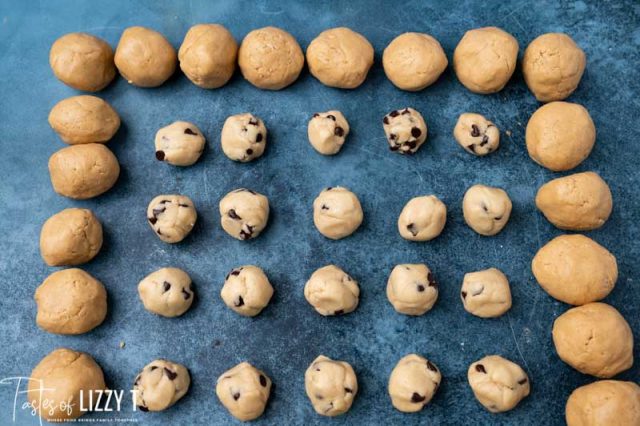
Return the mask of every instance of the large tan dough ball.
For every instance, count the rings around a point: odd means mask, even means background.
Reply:
[[[640,425],[640,386],[632,382],[612,380],[601,380],[578,388],[574,390],[567,401],[565,413],[567,426],[597,426],[601,425],[632,426]]]
[[[51,266],[78,265],[89,261],[95,257],[100,250],[103,242],[102,226],[94,214],[89,209],[68,208],[50,217],[43,225],[40,236],[40,247],[41,255],[46,264]]]

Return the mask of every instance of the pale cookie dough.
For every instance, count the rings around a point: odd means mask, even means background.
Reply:
[[[548,33],[538,37],[531,42],[526,49],[522,61],[522,70],[525,81],[531,91],[540,102],[558,101],[567,98],[577,87],[583,74],[586,64],[586,55],[568,35],[561,33]]]
[[[394,110],[383,117],[383,127],[390,150],[402,154],[414,154],[426,140],[428,131],[426,123],[420,113],[412,108],[406,108],[398,110]]]
[[[601,378],[610,378],[630,368],[633,364],[633,335],[628,323],[616,309],[609,305],[602,303],[590,303],[585,305],[572,308],[555,319],[552,332],[553,341],[559,357],[569,365],[584,374],[588,374]]]
[[[177,268],[162,268],[145,277],[138,285],[138,290],[139,296],[145,308],[152,313],[166,317],[174,317],[182,315],[189,309],[193,302],[194,298],[194,293],[190,276],[182,270]]]
[[[537,163],[553,171],[566,171],[574,168],[584,161],[589,155],[595,143],[596,137],[596,131],[595,126],[587,110],[579,104],[564,102],[553,102],[544,105],[534,112],[527,125],[525,138],[528,152],[531,158]]]
[[[115,63],[121,75],[131,84],[141,87],[156,87],[162,85],[175,71],[177,59],[175,50],[163,35],[153,30],[139,26],[134,26],[126,29],[122,34],[115,53]]]
[[[501,315],[508,311],[511,307],[512,301],[509,283],[507,277],[499,270],[495,268],[490,268],[485,270],[473,272],[465,274],[461,290],[461,297],[465,310],[474,315],[483,318],[493,318]]]
[[[323,113],[315,113],[308,124],[308,138],[310,143],[316,151],[324,155],[333,155],[338,153],[342,147],[350,130],[349,125],[343,114],[339,111],[335,110],[331,110]]]
[[[437,300],[438,296],[438,285],[430,269],[425,264],[401,264],[394,267],[388,279],[386,290],[387,298],[396,311],[408,315],[422,315],[431,309]]]
[[[157,131],[155,138],[155,156],[157,160],[166,162],[176,166],[189,166],[195,163],[203,152],[206,140],[204,136],[198,127],[191,123],[183,121],[177,121]]]
[[[612,380],[601,380],[580,387],[574,390],[567,401],[565,415],[567,426],[597,426],[601,425],[632,426],[640,426],[640,386],[633,382]]]
[[[107,315],[107,293],[102,283],[84,271],[76,268],[72,268],[54,272],[46,278],[42,284],[36,289],[34,297],[37,305],[37,311],[36,322],[39,327],[51,333],[76,335],[88,332],[101,324]]]
[[[77,265],[88,262],[96,256],[100,250],[103,242],[102,226],[96,216],[89,209],[70,208],[61,211],[48,219],[42,227],[40,235],[40,247],[41,255],[46,264],[50,266],[62,266]]]
[[[258,88],[270,90],[280,90],[292,84],[298,77],[304,65],[304,55],[299,45],[293,36],[284,30],[274,27],[266,27],[252,31],[245,36],[238,52],[238,64],[245,79]]]
[[[313,217],[315,226],[321,234],[328,238],[335,240],[341,239],[350,235],[357,230],[363,220],[363,213],[361,205],[356,195],[344,187],[337,186],[335,187],[329,187],[323,190],[314,201],[313,205],[314,211]]]
[[[606,222],[611,213],[613,205],[612,194],[606,182],[596,172],[584,172],[558,178],[546,183],[538,190],[535,201],[537,207],[551,223],[560,229],[578,231],[585,231],[599,228]]]
[[[355,310],[358,305],[360,290],[357,282],[351,276],[335,265],[329,265],[318,269],[313,273],[305,285],[304,291],[304,295],[309,304],[313,306],[318,313],[324,316],[329,316],[346,314]]]
[[[221,297],[226,305],[240,315],[252,317],[258,315],[268,304],[274,292],[273,288],[263,270],[256,266],[246,265],[234,269],[226,276],[224,284],[221,290]]]
[[[261,156],[266,148],[267,140],[267,130],[263,121],[259,118],[250,113],[244,113],[231,116],[227,118],[223,126],[221,134],[221,144],[224,154],[231,160],[242,162],[249,162]]]
[[[571,235],[562,235],[553,239],[540,249],[532,260],[531,266],[533,274],[540,285],[547,293],[556,299],[572,305],[581,305],[603,299],[614,289],[618,276],[618,271],[616,259],[608,250],[591,239],[582,235],[575,234]]]
[[[65,348],[58,348],[44,357],[32,371],[28,384],[27,400],[32,409],[42,418],[50,422],[62,423],[66,420],[75,419],[86,413],[80,410],[80,406],[89,407],[92,394],[95,398],[98,392],[106,389],[103,372],[100,367],[90,355]]]
[[[181,70],[195,85],[207,89],[218,88],[226,84],[232,76],[235,70],[238,47],[237,43],[233,36],[224,26],[216,24],[199,24],[191,27],[185,36],[178,53],[178,57]]]
[[[355,373],[351,365],[343,361],[336,361],[320,354],[311,364],[305,372],[305,388],[307,395],[311,402],[315,411],[320,415],[333,417],[344,413],[349,410],[358,391],[358,385]]]
[[[231,236],[240,240],[248,240],[256,237],[263,231],[267,224],[269,217],[269,202],[266,196],[245,188],[240,188],[228,193],[219,203],[219,211],[221,218],[221,227]]]
[[[463,85],[473,92],[483,94],[490,94],[502,90],[511,77],[516,67],[519,46],[517,41],[512,35],[497,27],[485,27],[467,31],[454,50],[453,63],[454,69],[458,78]]]
[[[147,219],[150,226],[161,240],[168,243],[176,243],[181,241],[192,231],[197,219],[197,213],[194,205],[190,198],[185,195],[158,195],[149,203],[147,211]]]
[[[269,377],[263,372],[259,370],[247,362],[242,362],[231,369],[225,372],[218,378],[216,386],[216,394],[220,401],[233,417],[245,422],[256,419],[262,415],[266,407],[271,391],[272,383]]]
[[[55,192],[63,196],[75,199],[89,199],[102,194],[110,189],[118,179],[120,172],[120,167],[116,156],[103,144],[90,143],[69,146],[60,150],[51,155],[48,164],[51,182]]]
[[[454,137],[460,146],[468,152],[478,156],[483,156],[495,151],[499,147],[500,137],[500,133],[498,127],[492,122],[488,120],[482,115],[473,113],[462,113],[459,117],[453,132]]]
[[[69,33],[57,39],[52,46],[49,55],[49,62],[55,76],[61,81],[69,86],[78,90],[93,92],[99,91],[108,85],[115,76],[114,53],[110,45],[103,40],[87,33]]]
[[[48,117],[49,124],[64,142],[71,145],[93,143],[107,143],[119,129],[121,122],[118,114],[106,101],[94,96],[83,95],[70,97],[59,102],[52,108]]]
[[[466,192],[463,199],[463,213],[465,221],[469,227],[479,234],[486,236],[493,236],[500,232],[508,222],[512,208],[511,200],[505,191],[501,189],[477,184],[471,187]]]
[[[402,412],[417,412],[423,409],[431,400],[439,388],[442,378],[441,373],[435,364],[421,356],[416,354],[409,354],[398,361],[390,376],[388,386],[388,391],[392,401],[392,405],[398,410]]]
[[[434,195],[413,197],[404,207],[398,219],[398,231],[403,238],[412,241],[428,241],[433,239],[440,235],[446,223],[447,209],[445,204]]]
[[[528,377],[524,370],[518,365],[498,355],[489,355],[471,364],[468,370],[468,380],[471,388],[477,400],[490,412],[497,413],[508,411],[514,408],[524,398],[530,394],[530,385]]]
[[[191,380],[188,370],[183,365],[162,359],[157,359],[146,365],[136,378],[133,386],[135,403],[138,410],[145,412],[152,411],[162,411],[172,406],[186,394],[189,388]]]
[[[365,80],[374,60],[374,48],[364,36],[345,27],[340,27],[322,31],[309,45],[306,52],[306,57],[310,73],[322,83],[327,86],[345,89],[353,89],[361,85]]]

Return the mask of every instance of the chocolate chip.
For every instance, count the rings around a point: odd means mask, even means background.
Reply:
[[[396,151],[401,147],[398,145],[390,145],[390,150],[392,151]]]
[[[266,387],[267,385],[267,381],[264,375],[260,374],[259,379],[259,383],[260,381],[261,386]]]
[[[332,119],[330,120],[336,121],[336,117],[334,115],[330,114],[326,116],[328,117],[326,118]]]
[[[468,149],[474,153],[475,153],[475,144],[470,144],[472,145],[468,145],[467,148]]]
[[[174,380],[177,378],[178,374],[174,372],[171,371],[165,367],[164,370],[164,372],[170,380]]]
[[[426,396],[423,396],[415,392],[412,394],[411,401],[413,403],[418,403],[422,402],[426,400]]]
[[[391,140],[395,140],[397,137],[397,135],[393,133],[389,134],[389,139]]]
[[[427,368],[432,371],[437,372],[438,370],[436,366],[431,362],[428,359],[427,361]]]
[[[147,407],[139,405],[140,406],[137,406],[138,409],[143,412],[147,412],[150,410]]]
[[[488,136],[486,135],[484,135],[480,144],[480,146],[483,146],[487,144],[488,142]]]
[[[328,187],[324,190],[327,191],[329,191],[333,189],[333,187]]]
[[[238,391],[237,393],[233,393],[232,395],[233,399],[237,401],[240,397],[240,393]]]
[[[389,120],[387,116],[386,115],[383,119],[383,124],[387,125],[389,124]]]
[[[191,296],[191,294],[184,288],[182,288],[182,293],[185,300],[188,300]]]
[[[499,221],[502,219],[502,216],[497,216],[499,217],[495,217],[494,220]]]
[[[517,383],[521,385],[525,385],[523,384],[527,383],[527,378],[522,378],[524,379],[519,380]]]
[[[160,161],[163,161],[165,157],[165,155],[164,151],[160,150],[155,152],[156,159]]]
[[[472,124],[471,129],[472,127],[471,135],[472,137],[476,137],[480,136],[480,131],[477,125],[476,124]]]
[[[353,393],[353,390],[351,388],[345,387],[344,389],[346,393]]]
[[[190,128],[186,128],[184,131],[184,134],[193,135],[197,135],[197,133],[191,129]]]
[[[153,371],[158,368],[158,367],[154,365],[155,366],[150,366],[149,370],[152,371]]]
[[[242,240],[247,240],[251,238],[252,236],[253,226],[247,225],[247,227],[248,231],[241,230],[240,232],[240,236]]]
[[[153,225],[157,222],[157,218],[153,217],[149,218],[147,218],[149,222]]]
[[[263,137],[262,133],[258,133],[256,136],[256,143],[260,143],[263,139]]]
[[[467,292],[463,291],[461,291],[461,295],[463,299],[465,299],[467,295]]]
[[[322,211],[323,210],[329,210],[329,207],[324,204],[321,206]]]
[[[334,134],[337,136],[341,137],[344,136],[344,129],[342,127],[338,126],[336,126],[334,130]]]
[[[239,307],[243,306],[244,305],[244,301],[242,297],[243,296],[238,296],[238,298],[235,302],[234,300],[234,306]]]
[[[396,117],[401,114],[399,112],[398,110],[393,110],[395,111],[390,112],[388,115],[393,118],[394,117]]]
[[[411,135],[416,138],[420,137],[422,133],[422,131],[417,127],[412,127],[411,131]]]
[[[314,113],[313,116],[313,118],[316,118],[320,116],[320,114],[318,113]]]
[[[251,118],[250,119],[248,123],[249,125],[258,126],[259,123],[257,119],[253,117]]]
[[[418,230],[415,228],[415,224],[413,223],[411,223],[407,225],[407,229],[414,237],[418,234]]]
[[[243,268],[238,268],[240,269],[235,269],[230,272],[230,275],[237,276],[239,275],[242,269]]]
[[[424,285],[420,284],[418,284],[417,287],[418,292],[424,292],[425,290],[425,289]]]
[[[340,309],[341,310],[336,310],[334,313],[334,315],[340,315],[344,314],[344,310]]]
[[[161,214],[166,210],[166,207],[162,206],[164,207],[154,208],[152,212],[154,216],[155,217],[156,217]]]
[[[485,367],[481,364],[477,364],[475,367],[476,371],[482,373],[487,374]]]
[[[166,292],[170,290],[171,286],[172,285],[168,282],[166,280],[163,284],[163,288],[164,292]]]
[[[409,141],[404,144],[411,149],[415,149],[417,145],[417,141]]]
[[[231,218],[235,220],[241,220],[241,217],[236,213],[235,209],[230,209],[227,213],[227,215]]]
[[[429,283],[430,288],[431,287],[438,287],[437,283],[431,272],[429,272],[427,276],[427,279]]]
[[[253,150],[251,149],[247,149],[246,152],[247,155],[251,155],[253,154]]]
[[[410,112],[408,108],[405,108],[402,112],[403,115],[408,114],[410,114]]]

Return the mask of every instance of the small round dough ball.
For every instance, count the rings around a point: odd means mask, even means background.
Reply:
[[[398,88],[409,91],[419,91],[429,86],[435,82],[447,67],[448,61],[446,55],[439,42],[431,35],[413,32],[407,32],[396,37],[384,50],[382,60],[385,73],[387,77]]]
[[[621,314],[612,306],[602,303],[591,303],[572,308],[555,319],[552,332],[553,341],[559,357],[569,365],[584,374],[588,374],[601,378],[610,378],[630,368],[633,363],[633,336],[630,326]]]
[[[330,316],[346,314],[355,310],[358,305],[360,290],[357,282],[351,276],[335,265],[329,265],[318,269],[313,273],[305,285],[304,292],[305,297],[309,304],[313,306],[318,313],[324,316]]]
[[[525,138],[528,152],[531,158],[537,163],[553,171],[567,171],[577,166],[588,157],[595,143],[596,137],[596,128],[588,112],[582,105],[566,102],[553,102],[544,105],[534,112],[527,125]]]
[[[583,172],[555,179],[545,184],[538,190],[535,200],[536,205],[548,220],[557,227],[565,230],[582,231],[593,230],[601,227],[607,220],[611,213],[613,205],[612,194],[606,182],[596,172]]]
[[[50,266],[62,266],[77,265],[88,262],[96,256],[100,250],[103,242],[102,226],[96,216],[89,209],[70,208],[63,210],[47,219],[42,227],[40,237],[40,247],[41,255],[46,264]]]
[[[152,411],[161,411],[170,407],[183,397],[188,391],[190,384],[190,375],[186,367],[168,360],[162,359],[157,359],[146,365],[136,378],[133,386],[135,402],[138,410],[145,412]]]
[[[228,117],[223,126],[221,134],[221,144],[224,154],[230,159],[234,161],[245,162],[249,162],[261,156],[264,152],[267,142],[267,130],[263,121],[259,118],[250,113],[243,113]]]
[[[332,110],[322,113],[315,113],[309,122],[308,127],[308,138],[310,143],[317,152],[324,155],[333,155],[338,153],[342,147],[350,130],[348,122],[342,113],[336,110]]]
[[[69,33],[57,39],[52,46],[49,55],[49,62],[55,76],[61,81],[67,85],[78,90],[93,92],[100,91],[110,83],[115,76],[114,53],[110,45],[102,39],[86,33]]]
[[[412,108],[404,108],[404,109],[392,111],[383,117],[383,128],[391,151],[397,152],[401,154],[414,154],[426,140],[428,131],[426,123],[420,113]]]
[[[471,187],[466,192],[463,199],[463,213],[465,221],[469,227],[479,234],[486,236],[493,236],[500,232],[508,222],[512,208],[511,200],[505,191],[501,189],[477,184]]]
[[[618,276],[618,271],[616,259],[608,250],[593,240],[583,235],[574,234],[572,235],[562,235],[553,239],[540,249],[532,260],[532,271],[537,281],[546,292],[556,299],[571,305],[581,305],[603,299],[614,289]]]
[[[104,193],[113,187],[120,174],[120,167],[116,157],[104,144],[88,143],[63,148],[51,155],[48,164],[51,182],[55,192],[63,196],[75,199],[87,199],[95,197]]]
[[[201,24],[192,26],[186,34],[178,53],[178,57],[181,70],[195,85],[207,89],[218,88],[226,84],[232,76],[235,70],[238,48],[237,43],[233,36],[224,26],[217,24]]]
[[[499,270],[495,268],[490,268],[485,270],[468,273],[464,276],[461,292],[461,298],[466,311],[476,316],[483,318],[492,318],[500,316],[509,310],[512,305],[512,301],[509,283],[507,277]]]
[[[398,219],[398,231],[403,238],[412,241],[429,241],[439,236],[444,228],[446,223],[447,209],[445,204],[438,198],[434,195],[413,197],[404,207]]]
[[[310,73],[322,83],[327,86],[345,89],[353,89],[361,85],[365,80],[374,60],[374,48],[364,36],[345,27],[340,27],[322,31],[309,45],[306,52],[307,61]]]
[[[147,219],[151,227],[161,240],[168,243],[176,243],[181,241],[192,231],[197,219],[197,213],[194,205],[192,201],[188,196],[177,195],[158,195],[149,203],[147,211]]]
[[[325,356],[320,355],[311,363],[305,373],[305,389],[314,409],[318,414],[331,417],[343,414],[349,410],[358,391],[358,385],[356,376],[354,371],[350,364],[346,362],[333,360]]]
[[[274,292],[273,288],[263,270],[256,266],[246,265],[234,269],[226,276],[224,284],[221,291],[221,297],[226,305],[240,315],[252,317],[258,315],[268,304]]]
[[[263,371],[259,370],[247,362],[242,362],[231,369],[225,372],[217,379],[216,390],[216,394],[220,401],[232,416],[242,421],[250,421],[262,416],[269,398],[272,385],[272,381]]]
[[[87,412],[79,410],[81,406],[89,408],[91,395],[97,396],[97,392],[107,389],[101,368],[90,355],[65,348],[58,348],[44,357],[32,371],[28,385],[27,400],[41,418],[53,423],[60,423],[66,420],[76,419]]]
[[[153,30],[139,26],[134,26],[126,29],[122,34],[115,53],[115,63],[121,75],[131,84],[141,87],[156,87],[162,85],[175,71],[177,60],[175,49],[162,34]]]
[[[600,425],[635,426],[640,425],[640,386],[632,382],[612,380],[601,380],[580,387],[574,390],[567,401],[565,413],[567,426],[595,426]]]
[[[422,315],[431,309],[437,300],[438,296],[438,285],[430,269],[424,264],[401,264],[394,267],[388,279],[386,290],[387,298],[396,311],[408,315]]]
[[[269,202],[266,196],[245,188],[241,188],[230,192],[219,202],[219,211],[221,218],[221,226],[229,235],[239,240],[248,240],[256,237],[263,231],[267,224],[269,217]]]
[[[183,314],[191,307],[194,297],[194,293],[190,276],[184,271],[180,269],[171,267],[169,268],[162,268],[148,275],[139,283],[138,288],[139,296],[145,308],[152,313],[166,317],[175,317]]]
[[[519,46],[517,41],[512,35],[497,27],[485,27],[467,31],[454,50],[453,63],[454,69],[459,80],[465,87],[473,92],[481,94],[488,94],[495,93],[503,89],[510,79],[516,67]]]
[[[177,121],[157,131],[155,138],[155,155],[157,160],[166,162],[176,166],[189,166],[193,164],[198,160],[204,149],[206,140],[204,136],[198,127],[191,123],[183,121]]]
[[[357,197],[354,193],[343,187],[335,186],[337,187],[329,187],[323,190],[314,201],[313,205],[314,211],[314,223],[319,232],[326,237],[335,240],[341,239],[350,235],[357,230],[363,220],[363,213],[361,205]]]
[[[49,124],[65,143],[69,144],[106,143],[112,138],[119,128],[121,123],[118,113],[105,101],[95,96],[82,95],[67,98],[57,103],[52,109],[48,117]]]
[[[495,151],[499,147],[500,137],[500,133],[498,127],[492,122],[488,120],[482,115],[473,113],[464,113],[460,115],[454,130],[453,134],[459,145],[468,152],[478,156],[483,156]]]
[[[468,380],[471,388],[477,400],[490,412],[497,413],[508,411],[514,408],[524,398],[530,394],[530,384],[526,372],[518,365],[498,355],[489,355],[471,364],[468,370]]]
[[[522,70],[525,81],[531,91],[539,101],[546,102],[563,100],[573,93],[580,81],[586,65],[586,55],[574,41],[571,37],[563,33],[546,33],[533,40],[526,49],[522,61]]]
[[[107,315],[107,294],[103,285],[95,278],[81,269],[72,268],[54,272],[48,276],[40,286],[36,289],[34,297],[37,305],[37,312],[36,323],[43,329],[51,333],[76,335],[88,332],[101,324]]]
[[[416,354],[409,354],[398,361],[390,376],[388,386],[388,391],[394,407],[401,412],[417,412],[423,409],[431,400],[439,388],[442,378],[441,373],[435,364],[421,356]]]

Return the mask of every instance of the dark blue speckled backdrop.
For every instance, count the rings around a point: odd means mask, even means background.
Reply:
[[[613,215],[602,229],[588,234],[617,255],[620,272],[617,287],[606,300],[622,312],[637,334],[640,330],[640,260],[639,95],[640,4],[636,1],[598,2],[513,1],[405,2],[327,1],[317,4],[287,1],[40,1],[0,0],[0,339],[0,377],[28,375],[35,364],[54,347],[66,346],[91,353],[101,365],[112,388],[129,388],[138,370],[153,358],[166,357],[189,366],[193,381],[189,394],[170,410],[157,414],[132,413],[128,405],[120,414],[93,414],[83,418],[134,419],[142,424],[237,424],[216,399],[213,386],[219,374],[245,359],[266,370],[277,386],[260,424],[562,424],[565,400],[573,389],[592,380],[563,364],[554,353],[550,332],[553,320],[568,307],[547,297],[532,278],[529,263],[539,246],[560,233],[535,210],[533,199],[538,186],[557,175],[534,164],[527,156],[523,137],[527,119],[539,105],[525,87],[519,70],[503,92],[490,96],[475,95],[459,85],[450,67],[435,85],[417,94],[399,91],[384,77],[379,55],[390,40],[403,31],[426,31],[439,39],[449,57],[466,29],[497,24],[516,36],[522,49],[541,32],[567,31],[587,53],[588,63],[582,82],[570,100],[587,106],[596,124],[599,136],[593,154],[575,171],[596,170],[610,183],[615,202]],[[323,87],[305,71],[294,85],[280,92],[259,91],[237,75],[224,88],[207,92],[193,85],[180,73],[158,89],[138,89],[119,78],[100,94],[119,111],[124,125],[109,145],[121,162],[122,174],[114,189],[97,199],[76,202],[54,194],[47,171],[48,156],[64,146],[47,124],[48,111],[57,101],[77,93],[54,78],[48,65],[48,49],[56,38],[70,31],[86,31],[106,39],[114,48],[124,27],[143,24],[164,33],[177,48],[191,24],[216,21],[227,26],[239,41],[251,29],[273,24],[291,32],[304,48],[323,29],[344,24],[364,34],[376,48],[376,62],[366,82],[354,92]],[[47,334],[36,327],[33,291],[52,270],[41,261],[38,248],[39,229],[47,217],[70,205],[92,208],[105,226],[105,244],[98,257],[83,267],[102,281],[109,292],[109,314],[104,324],[89,334],[73,337]],[[476,402],[465,378],[468,365],[475,359],[497,352],[523,365],[532,379],[532,393],[513,412],[491,415]],[[360,391],[350,413],[330,421],[315,414],[304,393],[303,371],[318,353],[349,361],[357,371]],[[416,351],[433,360],[443,370],[444,384],[430,405],[419,414],[405,415],[392,409],[386,387],[390,371],[401,356]],[[165,264],[185,268],[195,281],[199,301],[180,319],[164,319],[145,312],[135,289],[140,278]],[[442,285],[439,300],[426,316],[411,318],[394,313],[384,293],[387,275],[396,263],[427,262]],[[361,304],[355,313],[339,318],[322,318],[305,303],[302,287],[313,270],[330,262],[340,265],[361,282]],[[268,195],[273,210],[268,227],[259,239],[246,243],[231,239],[220,229],[216,203],[226,192],[243,185]],[[322,186],[345,185],[358,194],[365,210],[365,223],[354,236],[338,242],[326,240],[312,226],[312,201]],[[458,297],[464,272],[497,266],[511,279],[514,307],[500,319],[484,320],[466,314]],[[218,295],[226,271],[248,262],[263,266],[277,291],[269,307],[255,319],[240,318],[224,306]],[[460,201],[466,188],[477,182],[504,187],[513,199],[514,211],[506,229],[494,238],[481,238],[463,223]],[[199,219],[193,234],[180,245],[167,245],[155,236],[145,221],[146,204],[158,193],[187,193],[198,207]],[[218,134],[227,115],[250,110],[265,119],[269,130],[269,146],[264,157],[250,164],[234,164],[221,153]],[[208,149],[194,167],[176,168],[155,161],[153,139],[157,129],[177,119],[194,121],[208,137]],[[436,193],[450,208],[444,233],[432,243],[414,244],[400,238],[395,225],[403,204],[415,195]],[[422,112],[429,125],[429,140],[416,155],[407,158],[388,151],[379,120],[389,110],[410,105]],[[500,150],[485,158],[476,158],[463,151],[450,136],[459,112],[481,111],[504,131]],[[320,157],[306,141],[306,123],[313,111],[342,109],[353,128],[347,143],[338,157]],[[0,385],[0,425],[12,422],[14,386]],[[38,420],[19,408],[25,397],[19,395],[16,425],[36,425]],[[639,381],[640,375],[636,366],[619,378]]]

